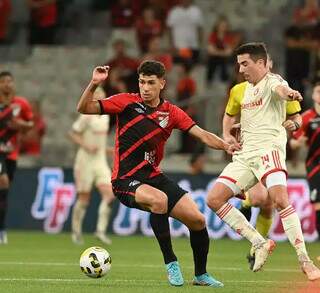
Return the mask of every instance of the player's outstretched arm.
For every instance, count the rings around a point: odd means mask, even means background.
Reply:
[[[99,66],[94,69],[91,80],[87,87],[81,96],[77,106],[77,111],[83,114],[101,114],[101,112],[100,105],[98,101],[93,99],[93,95],[96,89],[102,82],[106,80],[108,76],[109,66]]]
[[[303,98],[299,91],[294,90],[289,87],[285,85],[279,85],[275,88],[275,92],[283,99],[289,101],[295,101],[293,100],[299,101],[299,102],[303,100]]]
[[[226,113],[225,112],[223,119],[223,139],[228,143],[236,143],[238,142],[236,137],[233,134],[232,136],[232,131],[234,131],[234,126],[236,122],[237,118],[236,116],[231,116]]]
[[[190,134],[198,139],[209,147],[215,149],[225,150],[227,153],[231,154],[236,150],[240,150],[241,147],[239,143],[234,144],[230,144],[225,141],[216,135],[203,129],[196,125],[189,130]]]

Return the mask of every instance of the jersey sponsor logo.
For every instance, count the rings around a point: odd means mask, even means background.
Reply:
[[[241,105],[241,109],[251,109],[259,107],[263,104],[263,101],[261,97],[260,99],[259,99],[256,101],[254,101],[247,103]]]
[[[132,187],[138,184],[140,184],[140,181],[136,180],[134,180],[130,182],[129,185],[130,186]]]
[[[44,230],[49,233],[57,233],[61,231],[65,222],[68,218],[70,213],[70,209],[75,200],[76,196],[75,187],[73,183],[64,183],[64,174],[62,168],[45,168],[40,169],[38,176],[38,185],[35,198],[31,208],[31,214],[36,219],[44,219]]]
[[[142,109],[137,107],[136,109],[135,107],[135,111],[141,114],[146,112],[145,111],[145,110]]]
[[[144,159],[150,163],[152,165],[156,164],[155,163],[156,157],[156,150],[153,150],[149,152],[145,152],[145,154]]]

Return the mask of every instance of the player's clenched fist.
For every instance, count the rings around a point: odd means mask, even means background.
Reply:
[[[300,101],[299,102],[303,100],[303,98],[299,91],[294,90],[290,90],[288,93],[288,95],[289,99],[293,101],[294,100]]]
[[[102,82],[106,80],[108,76],[108,72],[110,68],[109,66],[99,66],[95,68],[92,75],[92,83],[98,85]]]

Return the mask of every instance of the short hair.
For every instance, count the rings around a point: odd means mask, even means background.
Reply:
[[[4,71],[0,72],[0,78],[4,77],[8,77],[8,76],[13,78],[13,76],[11,72],[7,71]]]
[[[318,80],[314,82],[313,87],[314,88],[318,86],[320,86],[320,80]]]
[[[149,76],[154,75],[155,75],[159,78],[163,78],[165,75],[165,67],[163,63],[158,61],[152,60],[146,60],[139,65],[137,72],[139,75],[141,74]]]
[[[260,42],[253,42],[251,43],[247,43],[242,45],[235,50],[236,55],[238,55],[249,54],[251,59],[255,61],[255,62],[259,59],[263,59],[266,65],[268,55],[267,51],[266,46],[264,43]]]

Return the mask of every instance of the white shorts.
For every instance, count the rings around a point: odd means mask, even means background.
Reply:
[[[274,172],[283,171],[287,174],[285,159],[285,152],[279,148],[273,148],[273,149],[258,151],[260,152],[252,152],[248,154],[239,154],[233,156],[233,162],[229,163],[224,169],[217,180],[222,179],[221,182],[226,182],[226,180],[230,182],[235,184],[241,192],[245,192],[257,183],[257,182],[262,181],[266,178],[266,176]]]
[[[97,163],[93,162],[85,162],[87,163],[76,162],[74,166],[74,178],[76,186],[77,192],[90,192],[93,186],[98,186],[104,184],[111,184],[111,172],[109,167],[106,162],[103,160]]]

